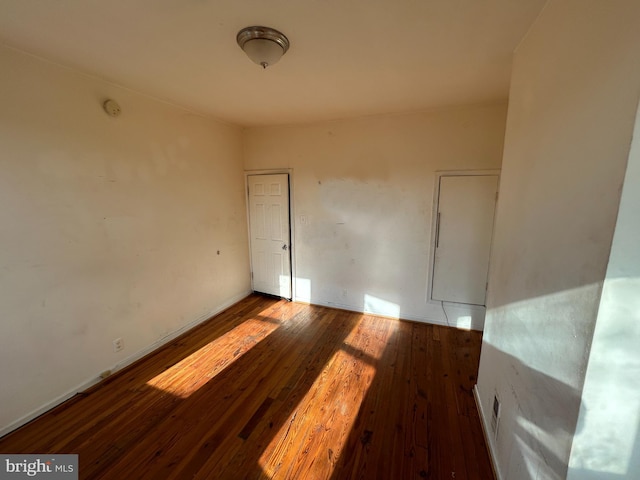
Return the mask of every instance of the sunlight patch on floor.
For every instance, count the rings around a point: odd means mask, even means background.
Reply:
[[[281,324],[276,320],[265,321],[259,318],[253,318],[244,322],[222,336],[214,340],[150,380],[146,383],[147,385],[183,399],[187,398],[232,364],[278,328]]]
[[[348,439],[360,408],[375,377],[377,360],[381,358],[386,346],[386,342],[371,335],[366,335],[365,330],[359,327],[366,318],[364,315],[343,342],[344,347],[336,351],[326,363],[312,385],[273,438],[258,461],[266,478],[282,478],[293,475],[296,479],[296,471],[305,472],[313,478],[329,478],[339,460],[344,444]],[[306,450],[323,450],[332,453],[326,461],[321,462],[308,458],[309,464],[298,462],[289,466],[293,451],[298,452],[295,447],[300,445]],[[377,321],[386,322],[391,320],[378,318]],[[321,441],[321,445],[314,444]]]

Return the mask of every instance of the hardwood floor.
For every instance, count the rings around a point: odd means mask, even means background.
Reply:
[[[479,333],[293,303],[253,295],[138,362],[0,440],[0,453],[79,453],[80,478],[87,479],[368,479],[494,479],[472,393],[478,366],[481,337]]]

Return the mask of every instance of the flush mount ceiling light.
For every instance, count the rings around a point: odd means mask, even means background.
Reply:
[[[276,63],[286,52],[289,47],[289,42],[286,36],[277,30],[268,27],[258,26],[251,26],[240,30],[237,35],[237,42],[251,60],[255,63],[265,68]]]

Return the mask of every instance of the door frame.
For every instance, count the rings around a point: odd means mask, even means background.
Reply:
[[[437,300],[432,298],[433,284],[433,277],[434,273],[436,248],[435,249],[436,238],[437,220],[439,208],[440,188],[440,181],[442,177],[453,176],[498,176],[498,192],[500,191],[501,169],[490,169],[488,170],[444,170],[435,172],[432,206],[431,231],[429,247],[429,262],[427,278],[426,302],[429,304],[438,305],[450,304],[457,305],[463,305],[467,307],[486,308],[482,306]],[[496,216],[494,212],[494,217],[492,227],[492,235],[491,248],[489,254],[489,259],[488,272],[490,271],[491,265],[491,254],[493,247],[493,234],[495,230],[495,220]]]
[[[288,176],[289,196],[288,206],[289,210],[289,253],[290,265],[291,287],[291,298],[292,302],[296,298],[295,265],[295,240],[294,221],[295,217],[293,207],[293,168],[281,168],[279,169],[266,169],[244,170],[245,188],[245,203],[249,252],[250,273],[253,272],[252,255],[252,248],[251,229],[249,205],[249,188],[248,177],[251,175],[262,175],[285,174]],[[251,290],[254,291],[253,286],[253,276],[251,276]]]

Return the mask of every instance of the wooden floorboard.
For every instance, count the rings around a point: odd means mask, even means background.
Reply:
[[[0,453],[77,453],[81,479],[400,479],[448,479],[491,480],[493,476],[472,392],[476,380],[481,340],[479,333],[300,304],[253,295],[120,372],[1,439]]]

